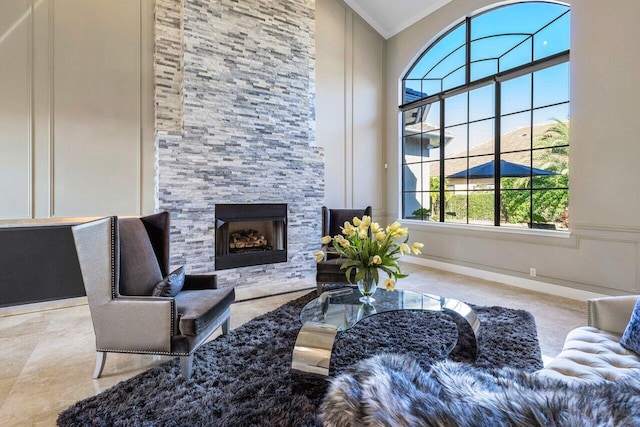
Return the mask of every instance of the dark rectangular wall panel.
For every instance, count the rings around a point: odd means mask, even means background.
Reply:
[[[6,306],[84,296],[85,292],[70,226],[47,226],[49,227],[0,228],[0,306]]]

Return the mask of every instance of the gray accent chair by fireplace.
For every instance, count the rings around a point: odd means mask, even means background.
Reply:
[[[182,374],[186,380],[191,377],[194,352],[221,325],[223,334],[228,333],[230,326],[230,307],[235,299],[234,289],[230,287],[217,288],[216,275],[183,275],[183,268],[169,273],[169,212],[138,218],[124,218],[110,217],[71,227],[87,296],[96,339],[97,360],[93,378],[99,378],[103,370],[108,352],[180,356]]]
[[[322,293],[325,284],[349,284],[344,270],[340,269],[342,265],[347,259],[340,258],[333,247],[329,245],[323,245],[322,249],[326,254],[325,259],[317,264],[316,282],[318,296]],[[371,206],[361,209],[330,209],[323,205],[322,210],[322,236],[330,235],[332,237],[341,233],[341,228],[346,220],[351,222],[355,216],[360,218],[364,215],[371,216],[372,212]]]

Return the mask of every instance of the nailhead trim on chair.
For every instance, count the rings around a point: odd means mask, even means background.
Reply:
[[[120,353],[137,354],[149,354],[156,355],[179,356],[187,356],[193,353],[193,351],[190,353],[179,352],[179,353],[174,352],[154,351],[137,351],[121,350],[105,349],[99,348],[95,351],[104,352]]]
[[[112,299],[116,299],[116,262],[115,258],[117,239],[116,231],[116,227],[117,217],[111,217],[111,279],[112,295]]]
[[[117,217],[113,216],[111,218],[111,277],[112,299],[116,299],[116,261],[115,257],[116,249],[116,245],[120,243],[117,240],[118,237],[116,231]],[[96,351],[142,354],[155,354],[178,355],[188,355],[192,353],[153,352],[127,351],[99,349]],[[169,336],[173,338],[175,329],[175,299],[171,298],[171,316]]]

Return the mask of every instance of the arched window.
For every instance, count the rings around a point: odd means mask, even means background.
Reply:
[[[403,219],[526,228],[568,229],[569,77],[570,8],[563,4],[541,1],[530,1],[500,6],[467,18],[428,46],[403,78],[402,123],[402,199]]]

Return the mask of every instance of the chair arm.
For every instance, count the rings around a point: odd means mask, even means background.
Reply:
[[[194,290],[213,289],[217,289],[217,275],[185,275],[185,281],[183,286],[183,290]]]
[[[175,326],[178,322],[175,302],[174,298],[137,296],[121,296],[95,308],[95,314],[92,318],[96,335],[96,348],[100,351],[114,351],[144,353],[171,352],[171,338],[174,334]]]
[[[588,300],[588,325],[601,330],[622,334],[630,320],[635,305],[638,298],[638,296],[621,296],[597,298]]]

